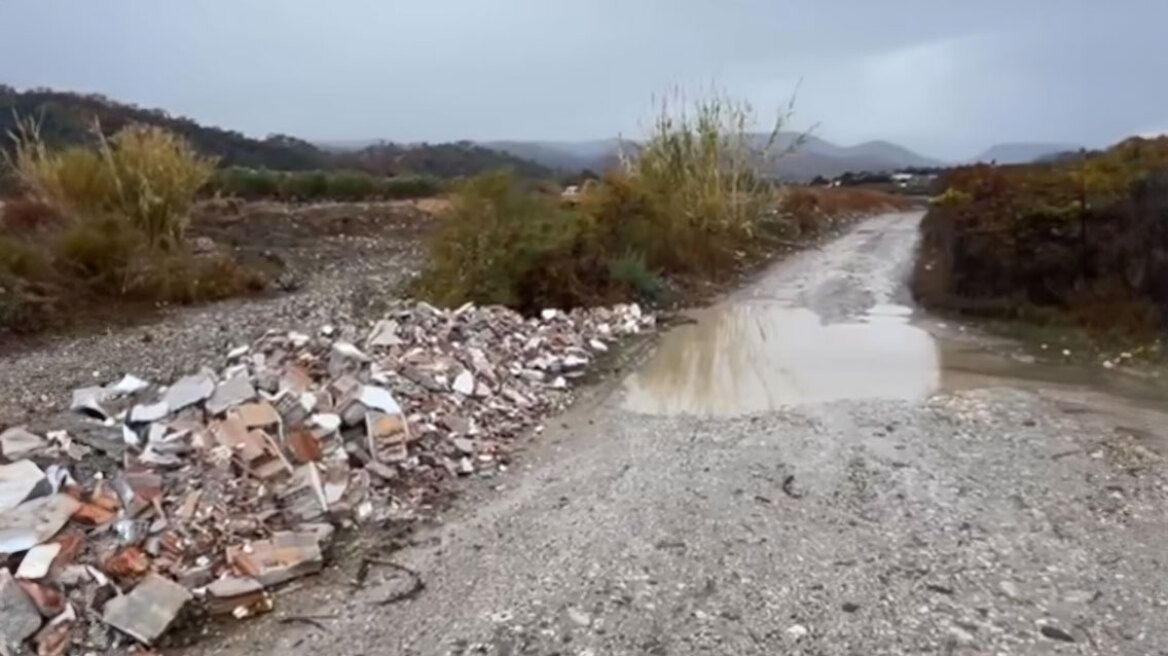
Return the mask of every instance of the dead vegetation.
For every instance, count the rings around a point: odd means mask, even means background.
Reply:
[[[1071,323],[1096,333],[1122,337],[1162,334],[1168,315],[1168,139],[1130,139],[1106,151],[1068,161],[1012,167],[978,166],[955,170],[943,180],[947,190],[935,200],[922,226],[923,244],[913,283],[915,296],[928,306],[1002,318],[1020,318],[1042,323]]]
[[[239,266],[229,255],[212,249],[198,252],[185,239],[196,192],[210,179],[215,161],[196,154],[185,141],[156,127],[129,127],[108,139],[101,137],[95,147],[76,146],[54,151],[43,142],[35,123],[23,123],[19,131],[11,135],[16,147],[6,161],[25,191],[24,197],[5,202],[0,217],[0,332],[35,332],[87,306],[98,306],[113,301],[156,305],[214,300],[261,289],[264,280]]]

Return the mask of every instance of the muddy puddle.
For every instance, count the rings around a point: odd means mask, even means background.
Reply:
[[[1014,348],[962,336],[945,336],[945,331],[915,319],[913,309],[902,305],[876,305],[859,317],[843,322],[825,322],[812,310],[765,301],[740,301],[697,310],[688,315],[693,320],[668,332],[649,361],[625,381],[625,408],[641,413],[722,416],[755,413],[798,405],[852,399],[920,400],[940,391],[996,386],[1024,387],[1045,390],[1069,399],[1113,397],[1127,404],[1158,410],[1168,409],[1168,390],[1162,381],[1141,379],[1093,366],[1040,362]]]

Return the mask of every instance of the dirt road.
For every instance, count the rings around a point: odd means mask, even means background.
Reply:
[[[277,612],[203,641],[190,654],[735,654],[1168,654],[1168,483],[1163,456],[1165,420],[1153,403],[1130,403],[1094,389],[978,374],[977,341],[938,339],[949,328],[912,312],[903,289],[919,214],[873,218],[831,244],[782,262],[734,297],[666,336],[657,351],[634,375],[579,405],[533,441],[520,470],[476,485],[453,513],[392,559],[418,573],[425,586],[419,593],[402,570],[374,564],[361,588],[350,584],[353,572],[341,567],[298,593],[282,596]]]

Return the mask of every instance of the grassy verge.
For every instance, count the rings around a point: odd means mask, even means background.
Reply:
[[[198,190],[209,181],[214,169],[214,161],[196,154],[184,140],[155,127],[129,127],[95,146],[52,150],[43,143],[34,124],[26,123],[14,137],[15,147],[6,164],[25,192],[25,197],[7,201],[0,216],[0,333],[33,332],[64,324],[88,307],[105,308],[111,301],[150,305],[213,300],[256,290],[264,284],[257,275],[243,269],[225,253],[193,251],[186,239],[190,210]]]
[[[775,146],[784,115],[769,133],[758,134],[750,107],[720,98],[683,106],[665,105],[638,151],[624,158],[621,166],[585,187],[567,206],[556,193],[525,188],[515,177],[500,172],[471,179],[457,189],[430,245],[431,266],[418,283],[418,292],[434,301],[452,306],[465,302],[505,304],[529,312],[548,306],[569,307],[634,299],[649,302],[661,301],[670,292],[684,297],[690,284],[729,280],[792,240],[815,236],[847,215],[899,206],[903,201],[886,194],[857,190],[779,189],[768,174],[775,159],[783,155]]]
[[[1103,152],[1080,156],[1071,161],[1008,167],[971,167],[954,171],[943,180],[947,190],[935,200],[922,226],[922,247],[913,282],[915,297],[928,307],[997,318],[1025,320],[1039,324],[1075,326],[1105,339],[1162,335],[1168,318],[1168,138],[1155,140],[1131,139]]]

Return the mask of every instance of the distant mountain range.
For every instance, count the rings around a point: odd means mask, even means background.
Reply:
[[[892,171],[911,167],[926,168],[945,166],[944,162],[919,155],[906,148],[885,141],[873,141],[854,146],[840,146],[815,136],[807,136],[798,148],[778,159],[773,172],[782,178],[794,181],[807,181],[819,176],[831,178],[849,171]],[[588,170],[601,171],[618,162],[621,143],[618,139],[583,141],[499,141],[481,142],[483,146],[532,160],[546,167],[570,171]],[[781,133],[775,145],[780,152],[790,147],[799,136],[795,133]],[[757,138],[759,145],[770,137],[760,134]],[[636,147],[631,143],[626,143],[626,147]]]
[[[943,161],[922,155],[902,146],[886,141],[871,141],[852,146],[841,146],[814,135],[807,135],[799,147],[779,158],[775,165],[774,173],[784,179],[803,182],[819,177],[833,178],[848,172],[888,172],[913,168],[927,169],[979,162],[1005,164],[1026,163],[1054,158],[1081,149],[1078,145],[1054,143],[1006,143],[995,145],[976,157],[965,161]],[[483,146],[536,162],[548,168],[566,171],[594,170],[598,172],[610,167],[618,161],[621,143],[617,138],[585,141],[498,141],[480,142]],[[788,149],[799,136],[795,133],[781,133],[775,146],[780,150]],[[760,146],[768,136],[758,135]],[[626,148],[636,144],[626,143]]]
[[[0,84],[0,138],[15,127],[15,116],[37,117],[41,122],[41,134],[53,145],[91,141],[96,120],[107,133],[131,123],[146,123],[163,126],[189,139],[198,150],[218,156],[222,164],[286,170],[351,168],[382,175],[425,174],[443,177],[465,176],[505,166],[530,179],[591,170],[598,173],[618,164],[621,150],[635,150],[638,144],[614,139],[575,141],[464,141],[435,144],[404,144],[373,140],[352,140],[314,143],[286,135],[274,135],[260,141],[233,131],[202,125],[188,118],[172,116],[163,110],[139,108],[96,95],[85,95],[40,89],[21,92]],[[785,180],[803,182],[819,177],[833,178],[848,172],[889,172],[911,168],[934,168],[974,162],[1021,163],[1048,159],[1079,150],[1077,145],[1050,143],[1008,143],[996,145],[968,162],[942,162],[888,141],[872,141],[852,146],[841,146],[811,134],[798,147],[776,161],[772,173]],[[797,133],[781,133],[775,147],[785,150],[797,140]],[[755,135],[760,147],[769,136]],[[5,139],[0,148],[10,147]]]
[[[1022,164],[1051,159],[1068,152],[1077,152],[1082,146],[1071,144],[1047,143],[1005,143],[993,146],[974,158],[972,162],[1006,164]]]

